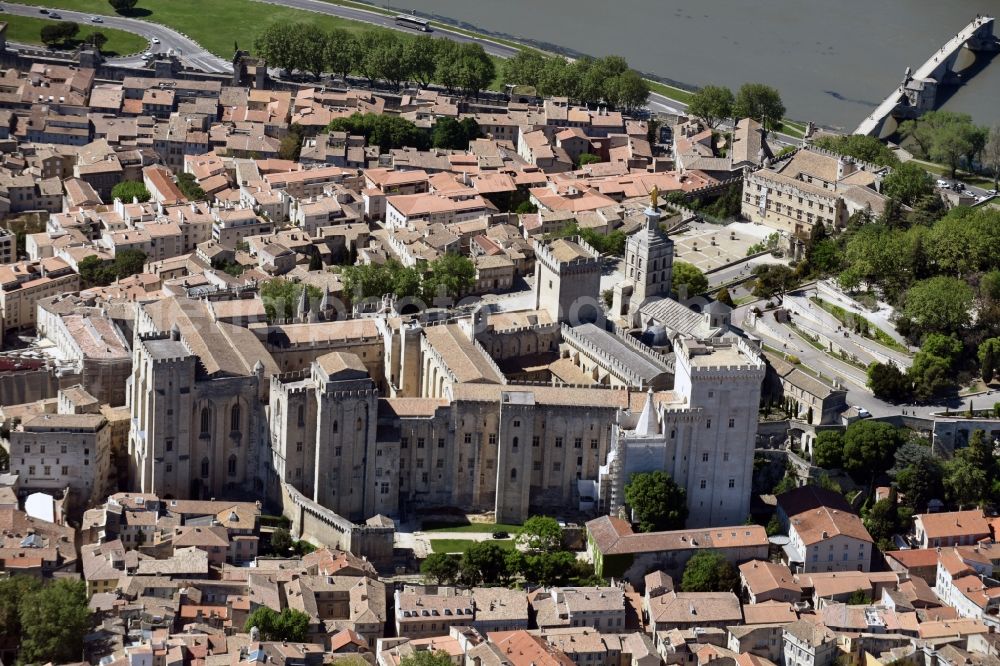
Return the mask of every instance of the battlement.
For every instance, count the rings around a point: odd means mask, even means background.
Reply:
[[[161,332],[139,334],[137,338],[138,345],[142,350],[145,356],[155,364],[170,363],[189,359],[194,356],[176,329],[168,333],[159,333]]]
[[[580,236],[572,236],[545,243],[538,240],[534,240],[534,248],[536,256],[536,261],[540,261],[550,269],[563,273],[569,273],[582,271],[599,270],[601,265],[600,253]],[[574,244],[590,256],[574,251],[570,244]],[[558,252],[553,250],[555,243],[568,252]]]

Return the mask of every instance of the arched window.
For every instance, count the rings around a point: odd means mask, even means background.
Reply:
[[[512,447],[515,451],[518,447],[519,443],[519,438],[515,436],[512,440]]]
[[[210,417],[211,419],[210,411],[208,407],[203,407],[201,411],[200,420],[200,431],[202,435],[208,435],[210,431]]]
[[[363,419],[359,417],[356,422],[356,430],[360,432],[361,431],[363,430],[364,426]]]
[[[228,462],[228,475],[232,477],[236,476],[237,472],[237,457],[234,455],[230,455]]]
[[[339,430],[339,424],[337,420],[336,419],[333,423],[333,427],[332,429],[333,433],[337,433]]]
[[[304,406],[299,404],[298,409],[298,426],[304,426],[305,424]]]
[[[206,478],[209,476],[209,470],[210,464],[209,460],[206,456],[201,463],[201,477]]]
[[[232,407],[231,412],[231,431],[239,431],[241,428],[241,408],[239,404],[237,404]]]
[[[517,479],[517,470],[516,468],[512,468],[510,474],[510,480],[512,481],[516,481]]]

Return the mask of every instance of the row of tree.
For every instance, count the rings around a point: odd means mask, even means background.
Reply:
[[[592,107],[602,103],[627,110],[634,110],[645,105],[650,92],[649,85],[643,77],[630,67],[625,59],[619,56],[609,56],[601,58],[582,57],[571,62],[560,56],[545,56],[536,51],[521,50],[516,56],[505,61],[502,68],[502,77],[505,84],[515,86],[532,86],[540,96],[563,96]]]
[[[346,78],[354,72],[368,79],[370,85],[380,79],[398,90],[405,81],[414,81],[424,86],[436,81],[451,91],[459,90],[468,96],[478,96],[493,80],[496,73],[493,61],[480,45],[435,38],[425,35],[414,37],[400,35],[395,31],[380,29],[367,30],[358,34],[339,28],[327,31],[312,23],[281,21],[269,25],[257,38],[254,45],[256,53],[270,64],[288,72],[299,71],[318,77],[327,71]]]
[[[400,298],[418,298],[432,306],[440,299],[456,299],[468,293],[475,283],[475,266],[469,258],[456,254],[448,253],[430,262],[421,262],[413,267],[406,267],[396,261],[391,260],[381,265],[374,264],[342,267],[340,271],[345,296],[353,301],[368,298],[379,298],[390,292]]]
[[[472,140],[482,137],[481,129],[473,117],[466,117],[460,120],[449,117],[439,118],[429,132],[410,121],[399,116],[388,114],[364,113],[355,113],[350,116],[336,118],[327,125],[327,131],[343,132],[363,136],[369,145],[377,145],[382,153],[395,149],[407,147],[425,150],[430,147],[452,150],[466,150]],[[291,139],[286,137],[289,141],[289,151],[293,150],[296,157],[301,145],[301,138]]]
[[[697,118],[710,128],[714,129],[727,120],[749,117],[761,123],[766,131],[779,128],[785,113],[785,108],[779,92],[773,87],[760,83],[746,83],[734,94],[728,87],[712,85],[705,86],[693,94],[688,104],[688,113]]]
[[[127,249],[116,252],[114,260],[103,260],[95,255],[88,256],[78,263],[78,270],[82,286],[86,288],[97,286],[105,286],[119,279],[123,279],[143,272],[147,255],[139,250]]]
[[[566,584],[589,585],[604,583],[595,577],[592,566],[578,560],[572,552],[563,549],[561,528],[555,519],[545,516],[534,516],[526,521],[517,531],[514,541],[515,548],[504,547],[493,541],[470,542],[461,556],[442,553],[433,553],[421,563],[421,572],[427,579],[440,585],[459,584],[470,586],[483,585],[509,585],[518,578],[545,586]]]
[[[964,164],[970,170],[974,170],[978,159],[985,154],[987,161],[995,174],[1000,170],[1000,127],[994,130],[974,124],[970,115],[947,111],[929,111],[917,119],[904,121],[899,128],[899,133],[903,138],[906,146],[918,157],[948,165],[952,179],[956,177],[957,169]]]

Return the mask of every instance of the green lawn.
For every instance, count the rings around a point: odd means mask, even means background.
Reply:
[[[337,27],[359,32],[372,28],[367,24],[306,11],[293,9],[251,0],[140,0],[130,17],[162,24],[186,35],[216,55],[228,59],[232,57],[235,43],[242,48],[251,48],[256,37],[270,25],[283,20],[309,22],[327,30]],[[23,0],[24,4],[61,8],[95,14],[114,15],[114,11],[106,0]]]
[[[664,96],[668,98],[685,104],[689,103],[693,96],[693,92],[647,79],[651,91]]]
[[[505,531],[511,534],[515,533],[520,529],[519,525],[487,523],[470,523],[452,524],[436,521],[425,521],[422,526],[422,531],[429,532],[459,532],[482,533],[491,533],[499,531]]]
[[[84,41],[94,32],[100,32],[109,39],[102,50],[106,55],[127,55],[140,52],[147,48],[148,42],[145,38],[129,32],[88,24],[81,24],[77,39],[78,43]],[[11,42],[33,45],[43,45],[39,35],[43,27],[57,23],[57,21],[47,19],[4,14],[0,15],[3,21],[7,22],[7,39]]]
[[[432,551],[436,553],[464,553],[470,544],[476,541],[460,539],[432,539],[430,542]],[[494,543],[506,550],[514,550],[514,541],[510,539],[505,540],[491,540],[490,543]]]

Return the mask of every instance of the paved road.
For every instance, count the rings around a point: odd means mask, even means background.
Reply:
[[[175,51],[189,66],[208,72],[221,72],[232,71],[230,63],[210,53],[191,39],[174,30],[155,23],[142,20],[102,14],[102,23],[92,25],[118,29],[137,34],[150,39],[157,38],[160,44],[150,44],[150,50],[157,52]],[[13,4],[4,2],[2,13],[39,18],[45,18],[40,11],[41,7]],[[62,19],[90,25],[93,14],[57,9],[58,14]],[[109,62],[129,65],[141,65],[143,61],[137,57],[113,58]]]

